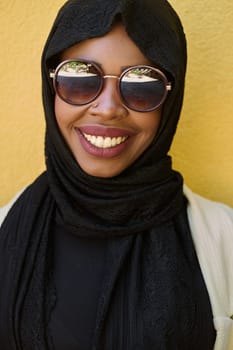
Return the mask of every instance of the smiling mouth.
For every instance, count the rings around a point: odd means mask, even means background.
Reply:
[[[89,143],[98,148],[103,148],[103,149],[116,147],[117,146],[123,143],[127,140],[129,136],[123,136],[113,137],[105,136],[107,137],[101,136],[93,135],[82,132],[82,133],[84,137]]]

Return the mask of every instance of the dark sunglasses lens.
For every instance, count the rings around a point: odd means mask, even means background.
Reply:
[[[98,94],[102,86],[102,78],[100,73],[98,69],[93,64],[85,62],[75,61],[70,61],[63,64],[59,69],[57,73],[55,82],[58,95],[64,100],[69,103],[74,104],[80,105],[85,104],[93,100]]]
[[[163,101],[166,95],[166,84],[165,79],[162,74],[158,71],[154,69],[149,67],[139,66],[140,67],[133,68],[125,72],[121,79],[120,84],[120,89],[122,97],[126,105],[130,108],[139,111],[147,111],[152,110],[158,107]]]

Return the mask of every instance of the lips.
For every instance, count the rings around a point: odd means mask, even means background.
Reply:
[[[75,129],[78,136],[81,144],[85,151],[90,154],[97,157],[106,158],[110,158],[115,157],[121,154],[128,146],[130,137],[134,135],[134,132],[123,129],[91,125],[86,125]]]
[[[124,129],[108,127],[91,125],[86,125],[78,128],[81,132],[82,133],[83,133],[95,136],[109,137],[112,138],[117,137],[130,136],[134,134],[132,131],[129,131]]]

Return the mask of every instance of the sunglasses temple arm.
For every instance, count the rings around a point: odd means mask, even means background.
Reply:
[[[172,84],[169,82],[166,86],[167,91],[171,91],[172,89]]]
[[[49,73],[49,77],[52,78],[56,77],[55,76],[55,71],[53,70],[52,69]]]

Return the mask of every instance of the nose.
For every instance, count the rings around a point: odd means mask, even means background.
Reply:
[[[119,119],[123,118],[127,116],[128,112],[127,108],[124,106],[120,96],[119,93],[117,86],[117,79],[112,78],[110,77],[106,77],[108,78],[104,79],[104,83],[103,88],[100,94],[92,104],[92,108],[91,109],[93,114],[100,117],[107,119],[114,119],[118,118]]]

